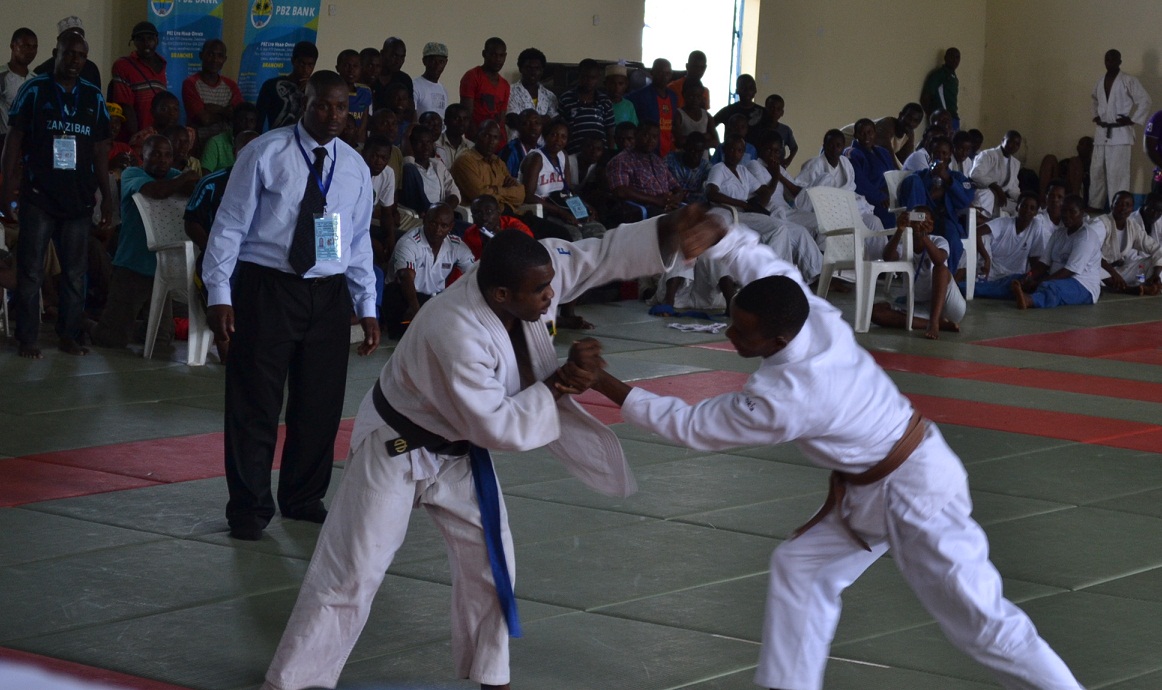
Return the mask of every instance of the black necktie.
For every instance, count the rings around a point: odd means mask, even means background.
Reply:
[[[323,146],[314,149],[315,156],[314,173],[308,173],[306,185],[288,257],[288,261],[296,274],[302,276],[316,264],[315,244],[315,215],[323,213],[325,206],[323,194],[320,185],[322,180],[325,159],[327,151]]]

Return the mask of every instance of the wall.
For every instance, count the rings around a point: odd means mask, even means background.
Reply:
[[[15,2],[5,3],[4,14],[5,19],[3,41],[7,41],[16,28],[25,27],[32,29],[38,36],[38,55],[34,65],[39,64],[50,57],[55,46],[57,33],[56,26],[57,22],[67,16],[75,15],[82,18],[90,44],[90,58],[101,70],[103,79],[107,79],[113,60],[128,49],[128,36],[135,19],[126,24],[120,21],[121,11],[127,7],[125,0],[110,2],[102,0],[38,0],[34,2]],[[3,46],[3,62],[8,60],[7,43],[0,42]],[[140,4],[142,19],[145,14],[145,4]],[[114,41],[109,40],[108,36],[114,36]]]
[[[1110,47],[1122,51],[1124,72],[1138,77],[1154,101],[1154,110],[1162,108],[1162,81],[1157,28],[1162,16],[1162,6],[1155,0],[1113,0],[1101,4],[1082,0],[988,0],[987,43],[984,76],[985,101],[982,110],[982,129],[989,141],[998,140],[1008,128],[1020,130],[1028,143],[1027,163],[1036,169],[1046,152],[1065,157],[1074,155],[1077,138],[1093,134],[1090,94],[1096,81],[1104,74],[1103,55]],[[1139,144],[1133,147],[1133,192],[1148,192],[1151,164],[1141,150],[1141,127],[1136,128]]]
[[[776,92],[787,100],[784,122],[793,129],[801,150],[792,167],[793,174],[806,159],[818,153],[825,132],[863,118],[897,114],[906,102],[917,101],[925,75],[942,63],[943,49],[954,45],[961,50],[959,111],[963,122],[969,127],[980,121],[981,89],[986,43],[985,0],[960,0],[954,3],[925,0],[881,0],[872,4],[859,0],[762,0],[755,71],[759,102]]]

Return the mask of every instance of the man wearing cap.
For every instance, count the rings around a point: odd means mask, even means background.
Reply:
[[[10,126],[2,161],[4,183],[2,197],[4,211],[10,215],[19,209],[20,240],[18,248],[17,335],[20,357],[39,359],[42,355],[37,345],[40,325],[40,295],[45,255],[50,241],[55,239],[63,273],[57,329],[60,349],[68,354],[83,355],[88,351],[80,345],[88,242],[96,191],[101,193],[100,227],[108,227],[113,212],[108,170],[110,123],[100,88],[78,77],[88,54],[88,45],[80,34],[65,33],[58,42],[55,73],[36,76],[24,85],[11,107],[9,122]],[[18,187],[20,206],[15,202]]]
[[[85,31],[81,20],[75,16],[69,16],[59,21],[57,26],[58,36],[58,43],[65,33],[75,33],[84,38]],[[100,70],[95,63],[87,58],[79,76],[86,81],[99,86],[103,83],[101,77]],[[33,70],[36,75],[47,74],[52,74],[54,70],[54,60],[56,56],[56,49],[54,48],[52,55]]]
[[[448,50],[445,44],[434,42],[429,42],[424,46],[422,61],[425,67],[424,73],[413,80],[414,100],[417,117],[427,112],[435,112],[443,116],[448,104],[448,96],[445,87],[438,83],[448,61]]]
[[[112,70],[113,75],[109,90],[109,100],[121,104],[125,111],[127,136],[153,125],[151,105],[156,94],[167,90],[166,61],[157,53],[158,31],[154,24],[143,20],[134,26],[131,36],[136,51],[127,56],[119,58],[114,62]]]
[[[8,113],[20,87],[33,76],[28,67],[36,56],[38,48],[37,35],[29,28],[19,28],[14,33],[10,44],[11,54],[10,60],[0,73],[0,148],[9,129],[8,120]]]

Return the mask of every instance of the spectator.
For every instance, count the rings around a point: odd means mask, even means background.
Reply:
[[[38,51],[38,42],[36,34],[28,28],[20,28],[13,33],[10,45],[10,59],[0,74],[0,149],[2,149],[3,141],[9,130],[9,112],[21,86],[34,76],[28,67],[35,58]],[[99,88],[100,84],[94,84]]]
[[[508,168],[511,175],[519,178],[522,163],[530,152],[536,149],[543,143],[542,132],[543,119],[536,110],[529,108],[520,114],[517,124],[517,136],[509,141],[503,146],[498,154]]]
[[[569,154],[575,154],[580,150],[581,144],[585,139],[595,136],[607,138],[609,148],[615,148],[613,129],[615,125],[612,104],[609,98],[597,89],[602,69],[597,62],[591,59],[585,59],[579,64],[577,86],[561,94],[559,105],[561,115],[569,126]]]
[[[558,99],[552,91],[542,85],[541,80],[545,70],[547,59],[544,53],[536,48],[527,48],[520,53],[517,60],[517,65],[521,78],[511,85],[506,117],[506,123],[511,131],[516,129],[520,115],[527,109],[532,109],[542,117],[542,128],[558,115]]]
[[[398,215],[396,203],[398,185],[393,171],[389,165],[390,155],[395,146],[386,137],[371,135],[364,144],[361,155],[368,167],[371,178],[371,185],[373,209],[370,223],[371,231],[370,235],[376,272],[377,305],[381,305],[385,271],[388,266],[397,241]]]
[[[639,121],[634,104],[625,98],[628,85],[627,67],[620,64],[610,64],[605,67],[605,77],[604,81],[605,93],[610,100],[613,111],[615,125],[624,122],[630,122],[637,127]]]
[[[258,130],[258,116],[256,107],[250,103],[242,102],[235,107],[231,116],[231,130],[223,132],[213,137],[206,142],[201,159],[202,168],[205,173],[210,173],[230,167],[234,164],[235,138],[243,131]]]
[[[173,168],[173,147],[168,138],[154,134],[143,143],[144,166],[125,169],[121,181],[121,207],[122,225],[115,254],[107,304],[100,319],[91,332],[93,343],[100,347],[122,348],[130,342],[137,316],[151,300],[157,262],[155,254],[148,249],[142,217],[132,197],[138,192],[151,199],[158,199],[189,195],[201,177],[192,171],[182,173]],[[174,331],[171,300],[167,296],[160,318],[156,352],[166,353],[172,350]]]
[[[583,189],[592,171],[604,157],[606,144],[604,136],[587,138],[582,143],[578,153],[570,154],[567,159],[569,163],[567,171],[569,185],[576,189]]]
[[[397,83],[404,85],[409,98],[414,98],[413,81],[409,75],[401,70],[406,58],[406,44],[402,39],[395,37],[390,37],[384,41],[381,53],[381,71],[378,78],[372,86],[375,111],[388,107],[388,98],[387,87]]]
[[[1055,229],[1048,239],[1044,253],[1033,262],[1031,271],[1022,281],[1014,280],[1011,289],[1019,309],[1038,308],[1049,308],[1066,305],[1095,304],[1100,294],[1102,246],[1104,229],[1100,219],[1087,219],[1085,212],[1085,200],[1076,195],[1069,195],[1064,200],[1061,211],[1062,225]]]
[[[1144,148],[1147,155],[1154,166],[1152,180],[1151,193],[1158,193],[1162,188],[1162,109],[1152,115],[1144,128]],[[1079,141],[1078,148],[1079,155],[1081,152],[1081,144]],[[1090,148],[1092,152],[1092,143]]]
[[[177,96],[170,92],[164,91],[155,96],[150,105],[150,124],[140,129],[130,138],[129,143],[135,158],[135,162],[143,161],[142,150],[144,141],[153,136],[161,133],[172,125],[180,123],[180,105]]]
[[[464,74],[460,83],[460,102],[467,110],[470,116],[469,134],[474,135],[480,129],[484,122],[491,121],[496,122],[503,134],[510,93],[510,84],[499,74],[506,61],[507,51],[505,42],[496,36],[486,40],[482,53],[483,64],[473,68]]]
[[[389,155],[388,166],[392,169],[397,185],[397,191],[402,178],[403,161],[404,157],[401,147],[396,144],[399,130],[398,117],[391,109],[384,108],[375,112],[371,119],[368,135],[382,138],[393,144]]]
[[[349,97],[348,116],[354,119],[357,129],[355,140],[360,143],[365,139],[372,105],[372,93],[369,87],[362,82],[362,59],[357,51],[350,49],[342,50],[337,59],[336,70],[348,85]]]
[[[201,67],[200,71],[186,78],[182,84],[182,101],[185,109],[187,125],[196,128],[197,139],[205,143],[212,137],[227,130],[231,125],[233,109],[243,102],[237,83],[220,73],[227,58],[226,44],[218,39],[208,39],[203,45],[200,53]]]
[[[166,61],[157,53],[158,33],[156,26],[146,20],[136,24],[132,31],[131,38],[136,50],[129,55],[115,60],[112,70],[112,82],[109,88],[109,100],[122,105],[127,119],[125,127],[129,136],[153,125],[151,105],[155,95],[167,92]]]
[[[687,134],[682,143],[682,147],[670,153],[665,159],[666,167],[686,193],[686,202],[691,203],[705,202],[705,185],[711,167],[706,155],[706,135],[697,130]]]
[[[443,43],[429,42],[423,47],[423,62],[425,69],[422,75],[413,80],[415,110],[418,116],[428,112],[434,112],[442,115],[446,110],[449,103],[448,95],[444,86],[438,83],[448,61],[448,49]]]
[[[434,133],[425,127],[415,127],[411,134],[412,156],[406,158],[401,186],[400,202],[422,216],[431,206],[442,203],[454,209],[460,205],[460,191],[447,167],[438,159],[434,157]],[[462,227],[457,234],[462,234]]]
[[[887,228],[897,220],[889,210],[889,197],[884,172],[895,170],[895,162],[890,152],[883,148],[875,145],[875,124],[871,119],[863,118],[855,123],[855,142],[844,153],[850,161],[855,175],[856,192],[864,197],[867,202],[873,206],[876,215]]]
[[[1020,193],[1018,182],[1020,163],[1015,155],[1020,149],[1023,139],[1018,131],[1009,130],[998,147],[983,150],[974,158],[970,178],[977,190],[974,204],[986,218],[990,218],[1005,213],[1011,214],[1016,209],[1016,200]]]
[[[658,124],[644,121],[636,130],[633,148],[622,151],[611,159],[608,166],[609,185],[614,197],[624,202],[631,202],[644,208],[644,218],[652,217],[677,209],[685,200],[687,192],[670,173],[662,159],[655,152],[657,148]]]
[[[466,134],[469,121],[468,111],[462,104],[454,103],[448,106],[444,115],[444,131],[436,140],[436,155],[450,170],[459,157],[474,148],[474,143]]]
[[[74,33],[85,39],[85,32],[82,21],[77,16],[69,16],[57,22],[57,43],[67,33]],[[86,59],[80,74],[80,78],[100,88],[103,83],[99,68],[90,60]],[[40,64],[33,71],[36,75],[53,73],[54,69],[55,59],[57,52],[54,47],[51,57]]]
[[[749,124],[745,114],[737,112],[728,118],[725,129],[727,137],[734,136],[742,137],[745,142],[745,146],[742,164],[746,165],[757,157],[757,149],[750,142]],[[723,163],[723,152],[720,146],[710,160],[711,164]]]
[[[782,162],[784,166],[790,165],[796,155],[799,148],[790,127],[780,121],[785,113],[785,101],[782,96],[775,94],[767,97],[764,103],[764,120],[760,130],[765,132],[774,131],[778,133],[786,150],[782,153]],[[761,134],[754,139],[756,148],[763,139]]]
[[[1048,154],[1043,158],[1039,172],[1042,197],[1047,193],[1049,182],[1056,179],[1065,180],[1067,194],[1080,194],[1085,200],[1089,198],[1090,179],[1089,174],[1094,146],[1092,137],[1086,136],[1079,139],[1075,148],[1077,155],[1059,160],[1052,154]],[[1150,155],[1150,141],[1147,137],[1147,154]],[[1155,172],[1156,179],[1159,174]],[[1147,130],[1151,129],[1147,124]]]
[[[1134,124],[1145,125],[1151,108],[1151,99],[1138,79],[1120,71],[1121,55],[1118,50],[1108,50],[1105,55],[1106,74],[1097,80],[1091,95],[1094,129],[1094,151],[1091,163],[1089,205],[1095,209],[1105,209],[1109,201],[1108,196],[1130,187],[1130,150],[1135,138],[1133,128]]]
[[[823,142],[823,153],[805,162],[793,185],[799,189],[796,199],[796,209],[812,213],[813,207],[806,191],[813,187],[822,186],[844,189],[855,194],[857,205],[863,221],[871,230],[883,230],[883,225],[874,212],[874,208],[860,195],[856,192],[855,173],[850,160],[842,155],[845,141],[844,135],[838,129],[832,129],[825,134]]]
[[[387,87],[387,106],[382,110],[389,110],[395,113],[397,126],[395,131],[391,136],[394,143],[406,150],[408,146],[407,137],[416,117],[414,104],[404,85],[398,82]]]
[[[754,102],[757,92],[757,85],[752,75],[742,74],[736,80],[736,94],[739,100],[719,110],[714,117],[715,126],[727,123],[733,115],[740,114],[744,116],[748,126],[746,139],[748,144],[753,145],[760,133],[759,128],[765,116],[765,109]],[[754,134],[750,133],[753,128]]]
[[[996,218],[978,227],[977,244],[983,267],[980,273],[983,278],[965,275],[966,280],[975,279],[975,296],[980,298],[1007,299],[1011,297],[1011,285],[1013,281],[1022,279],[1028,271],[1030,263],[1042,256],[1050,231],[1044,224],[1037,222],[1038,205],[1036,193],[1025,192],[1020,195],[1017,205],[1017,215],[1013,217],[1005,216]]]
[[[882,147],[893,153],[900,166],[916,148],[915,135],[915,130],[922,122],[924,115],[923,108],[917,103],[908,103],[901,110],[897,117],[884,117],[876,122],[877,135],[875,144]]]
[[[170,141],[174,149],[174,167],[182,172],[189,170],[195,172],[200,178],[203,173],[201,162],[198,158],[192,155],[192,141],[189,133],[189,129],[179,124],[173,124],[159,132]]]
[[[658,123],[659,129],[658,156],[665,157],[674,147],[674,134],[675,120],[680,117],[678,95],[669,89],[667,85],[672,75],[671,65],[668,60],[659,58],[654,60],[650,71],[651,83],[629,94],[626,99],[633,103],[636,110],[639,122],[650,121]]]
[[[545,134],[545,143],[543,147],[533,149],[522,163],[519,178],[525,187],[525,204],[541,204],[545,218],[563,227],[574,240],[604,235],[605,228],[597,220],[595,210],[578,197],[581,205],[568,201],[575,195],[567,182],[567,170],[568,162],[564,150],[567,142],[568,127],[562,120],[550,125]]]
[[[266,131],[295,124],[302,115],[305,102],[304,89],[315,68],[318,57],[318,51],[314,43],[307,41],[299,41],[293,48],[291,60],[292,70],[289,74],[268,79],[261,87],[256,104],[261,131]]]
[[[782,161],[782,154],[785,147],[781,138],[776,131],[768,131],[760,142],[757,159],[747,164],[748,170],[762,185],[755,197],[773,217],[793,222],[803,226],[811,232],[821,250],[824,244],[823,237],[817,233],[817,221],[814,213],[800,209],[792,208],[789,201],[794,199],[802,190],[792,181]]]
[[[687,91],[682,96],[683,105],[679,111],[675,127],[677,143],[680,147],[690,133],[697,132],[704,134],[704,154],[706,148],[712,147],[717,148],[719,144],[716,129],[712,127],[713,117],[703,105],[704,89],[700,81],[693,79],[684,79],[683,88]]]
[[[930,154],[931,142],[936,137],[948,138],[946,131],[937,125],[931,125],[924,132],[917,147],[913,151],[905,160],[901,169],[907,172],[914,172],[925,169],[930,165],[932,159]]]
[[[109,119],[99,87],[79,78],[88,53],[88,45],[80,34],[66,32],[57,43],[54,73],[35,76],[22,86],[9,112],[9,130],[3,154],[3,209],[10,213],[19,207],[20,240],[17,249],[16,315],[19,356],[36,360],[43,356],[38,346],[40,323],[40,297],[44,279],[45,258],[50,241],[55,241],[64,279],[60,295],[57,325],[60,349],[68,354],[83,355],[88,351],[80,345],[85,297],[84,281],[87,264],[88,239],[96,192],[101,194],[99,227],[106,232],[112,221],[112,194],[108,176]],[[69,131],[73,137],[58,137],[60,131]]]
[[[1123,190],[1114,195],[1112,212],[1099,217],[1106,233],[1102,248],[1101,268],[1107,273],[1102,283],[1113,291],[1133,295],[1158,295],[1162,290],[1162,281],[1159,276],[1162,271],[1162,247],[1157,238],[1148,233],[1140,215],[1133,213],[1134,199],[1131,193]],[[1151,197],[1150,203],[1155,204],[1155,213],[1160,202],[1157,197]]]
[[[984,138],[983,133],[977,129],[970,129],[969,134],[971,138],[972,145],[971,154],[974,158],[977,155],[983,146]]]
[[[951,132],[960,130],[960,121],[958,111],[958,97],[959,81],[956,72],[961,60],[960,50],[952,46],[945,51],[942,66],[932,71],[925,80],[921,92],[921,104],[928,115],[930,123],[934,121],[933,113],[938,110],[946,111],[950,116]]]
[[[973,164],[971,135],[967,132],[962,130],[957,132],[952,136],[953,155],[953,159],[950,163],[950,169],[969,177],[971,174]]]
[[[374,274],[369,234],[372,203],[368,167],[355,151],[335,139],[342,128],[348,103],[348,86],[337,73],[322,70],[310,77],[301,123],[266,134],[246,148],[238,158],[209,239],[203,273],[208,293],[207,321],[218,339],[230,341],[226,371],[225,446],[226,475],[230,498],[225,511],[232,538],[257,542],[276,509],[270,477],[282,403],[286,389],[286,438],[277,498],[283,518],[320,523],[328,516],[322,500],[329,484],[345,388],[353,307],[365,335],[357,351],[364,356],[379,348],[379,326],[376,318]],[[237,266],[235,285],[229,279]]]
[[[962,175],[950,169],[951,143],[946,137],[938,136],[930,143],[933,162],[931,166],[906,177],[901,183],[898,190],[899,205],[909,208],[924,206],[928,208],[933,216],[934,228],[933,232],[947,241],[949,254],[947,264],[954,273],[958,271],[963,252],[963,239],[968,234],[960,219],[972,203],[972,183]],[[966,272],[976,273],[976,267],[966,268]]]
[[[533,233],[526,223],[515,217],[501,214],[496,198],[490,195],[482,195],[472,201],[471,210],[474,223],[466,230],[463,238],[465,245],[469,247],[475,259],[479,260],[484,246],[500,232],[511,229],[519,231],[533,238]]]
[[[519,206],[524,203],[525,189],[514,176],[510,174],[504,163],[496,154],[501,142],[500,126],[491,120],[487,120],[477,133],[475,147],[457,158],[452,168],[452,175],[457,185],[466,197],[474,198],[483,194],[495,195],[504,212],[515,214]]]
[[[701,82],[707,69],[707,58],[704,52],[695,49],[689,55],[685,66],[686,72],[683,77],[669,82],[668,88],[680,96],[680,107],[686,107],[688,103],[685,97],[685,84],[687,80]],[[707,110],[710,106],[710,94],[708,88],[702,87],[701,92],[702,97],[700,101],[701,107]]]
[[[372,47],[367,47],[359,52],[361,63],[360,77],[362,82],[370,88],[374,92],[374,87],[377,82],[383,70],[383,64],[381,54],[379,50]]]
[[[453,268],[467,270],[475,261],[473,254],[460,238],[450,234],[454,220],[453,209],[446,204],[440,203],[431,207],[424,215],[423,227],[402,238],[396,247],[392,257],[392,274],[385,288],[382,314],[388,337],[397,340],[401,338],[412,320],[427,301],[444,290]]]

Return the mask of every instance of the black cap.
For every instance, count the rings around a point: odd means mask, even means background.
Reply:
[[[148,21],[141,21],[134,26],[131,34],[131,38],[135,38],[143,34],[151,34],[158,35],[159,33],[155,25]]]

